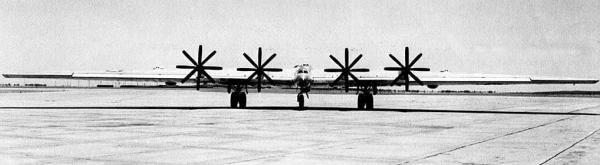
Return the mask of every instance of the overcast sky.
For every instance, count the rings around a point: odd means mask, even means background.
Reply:
[[[357,66],[377,69],[395,65],[386,55],[392,53],[401,56],[405,46],[409,46],[413,57],[418,53],[424,54],[417,67],[430,67],[434,71],[445,69],[456,72],[479,73],[490,73],[568,77],[600,78],[600,1],[590,0],[538,1],[534,0],[488,1],[447,0],[433,1],[403,1],[399,0],[383,1],[366,0],[362,1],[298,1],[271,0],[235,1],[160,1],[142,0],[138,1],[106,0],[91,1],[81,0],[19,1],[0,0],[0,73],[97,70],[114,69],[137,70],[150,69],[156,65],[171,68],[178,64],[190,64],[181,53],[181,49],[196,54],[198,44],[204,44],[205,52],[217,50],[217,54],[209,64],[233,68],[250,66],[241,55],[244,51],[255,57],[258,46],[262,46],[265,54],[277,53],[278,57],[269,65],[273,67],[291,67],[298,63],[309,63],[319,68],[335,66],[327,56],[331,54],[342,57],[344,47],[350,47],[352,58],[360,53],[366,56]]]

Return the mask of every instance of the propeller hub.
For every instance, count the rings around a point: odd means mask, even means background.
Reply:
[[[197,61],[195,60],[184,50],[182,52],[187,59],[193,64],[193,66],[185,65],[177,65],[176,68],[181,69],[192,69],[188,75],[182,79],[181,83],[185,83],[188,80],[196,73],[197,73],[195,81],[196,81],[196,89],[199,90],[200,86],[200,78],[203,77],[207,78],[210,82],[217,82],[205,71],[208,70],[222,70],[222,67],[216,66],[204,66],[216,53],[216,51],[214,51],[207,56],[203,61],[202,59],[202,45],[199,45],[198,56]]]
[[[344,79],[344,83],[345,91],[348,92],[350,83],[350,78],[352,78],[355,82],[357,84],[359,83],[359,79],[351,72],[367,72],[370,70],[366,68],[362,68],[352,69],[357,62],[362,58],[362,53],[349,64],[349,52],[348,48],[345,48],[345,61],[344,65],[341,64],[337,58],[336,58],[332,55],[328,56],[341,68],[328,68],[323,70],[326,72],[340,72],[340,75],[329,85],[331,86],[335,85],[340,80]]]
[[[430,69],[428,68],[413,68],[413,65],[421,58],[422,54],[418,54],[416,58],[414,59],[409,63],[409,48],[405,46],[405,62],[406,66],[401,63],[398,59],[391,54],[389,54],[389,57],[401,67],[384,67],[384,70],[389,71],[399,71],[399,75],[394,79],[390,85],[394,85],[398,83],[398,81],[403,80],[404,82],[405,87],[405,91],[409,91],[410,77],[411,77],[420,85],[424,85],[424,83],[411,71],[430,71]]]
[[[262,84],[262,80],[263,78],[268,80],[270,84],[276,84],[266,72],[280,72],[283,70],[280,68],[266,68],[266,64],[267,65],[276,57],[275,53],[270,56],[267,60],[263,62],[262,59],[262,49],[260,46],[258,49],[258,58],[257,63],[250,57],[245,53],[243,53],[243,55],[248,61],[248,62],[254,66],[254,68],[237,68],[237,71],[253,71],[253,73],[247,78],[246,82],[248,85],[255,76],[258,81],[257,82],[257,91],[261,93]]]

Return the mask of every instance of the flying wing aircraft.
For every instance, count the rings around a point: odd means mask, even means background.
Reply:
[[[421,58],[422,54],[418,54],[411,62],[409,55],[409,48],[405,47],[405,53],[404,63],[400,62],[393,54],[388,55],[398,66],[382,68],[385,72],[371,73],[369,68],[353,68],[362,59],[362,54],[358,55],[351,63],[349,59],[349,49],[345,48],[344,63],[340,62],[334,55],[328,56],[338,68],[328,68],[321,71],[315,70],[308,64],[298,64],[291,69],[271,68],[265,67],[277,56],[273,53],[266,61],[262,61],[262,47],[258,48],[257,61],[253,60],[247,53],[242,54],[252,66],[252,68],[238,68],[234,71],[223,71],[222,67],[205,65],[217,53],[213,50],[206,58],[202,59],[202,45],[199,46],[197,61],[192,58],[184,49],[181,53],[194,65],[176,65],[177,69],[190,69],[190,73],[172,72],[152,72],[148,73],[138,72],[109,71],[96,73],[42,74],[2,74],[7,78],[70,79],[93,80],[157,81],[164,82],[168,85],[182,84],[192,80],[196,85],[198,91],[202,82],[228,88],[226,92],[230,93],[230,107],[234,107],[246,108],[248,87],[256,87],[259,93],[263,87],[263,79],[272,85],[299,89],[297,100],[300,109],[304,107],[304,97],[308,97],[311,88],[328,86],[329,87],[344,87],[347,93],[351,85],[356,87],[358,96],[357,103],[357,109],[373,109],[373,95],[378,93],[377,86],[403,85],[408,92],[410,85],[425,85],[429,88],[436,88],[441,85],[502,85],[525,84],[594,84],[600,80],[594,79],[559,78],[505,75],[483,74],[461,74],[446,72],[427,72],[431,69],[414,67],[415,63]],[[420,79],[413,71],[423,71]]]

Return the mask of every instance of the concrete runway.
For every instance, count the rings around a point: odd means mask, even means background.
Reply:
[[[62,91],[20,93],[0,92],[0,164],[597,164],[600,159],[600,98],[523,97],[485,96],[379,95],[375,96],[376,111],[353,111],[357,95],[311,95],[306,105],[313,108],[303,111],[292,110],[295,105],[295,94],[249,93],[249,109],[227,109],[229,96],[224,92],[198,92],[191,90],[94,89],[68,89]]]

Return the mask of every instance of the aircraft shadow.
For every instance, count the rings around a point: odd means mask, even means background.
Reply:
[[[532,111],[503,111],[481,110],[457,110],[435,109],[408,109],[386,108],[376,108],[372,110],[359,110],[355,108],[333,107],[305,107],[304,109],[300,110],[296,107],[292,106],[257,106],[253,107],[247,107],[239,110],[283,110],[305,111],[309,110],[316,111],[350,111],[354,112],[359,111],[371,111],[394,112],[415,113],[413,112],[422,113],[461,113],[484,114],[504,114],[527,115],[586,115],[591,116],[600,115],[596,113],[564,112],[554,112]],[[55,107],[48,107],[34,106],[32,107],[0,107],[0,109],[164,109],[187,110],[197,110],[220,109],[233,109],[229,107],[207,106],[77,106]]]

